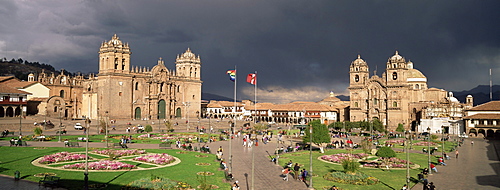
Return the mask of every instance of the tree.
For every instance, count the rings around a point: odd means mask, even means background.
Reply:
[[[312,137],[312,143],[313,143],[320,147],[321,154],[322,153],[324,153],[324,145],[325,147],[327,143],[330,143],[330,136],[329,131],[326,125],[322,124],[320,120],[313,120],[307,125],[313,130]],[[306,132],[305,136],[303,136],[303,142],[305,143],[310,142],[310,130],[306,130],[305,132]]]
[[[144,131],[148,133],[153,131],[152,126],[150,125],[146,125],[145,130]]]
[[[401,124],[398,124],[398,126],[396,130],[398,132],[404,132],[404,129],[403,124],[399,123]]]
[[[376,156],[378,156],[384,158],[389,158],[396,157],[396,154],[394,150],[391,149],[393,148],[387,147],[382,147],[377,151]]]
[[[35,135],[40,136],[43,132],[44,131],[40,128],[42,127],[35,127],[33,131]]]
[[[165,128],[166,127],[168,132],[173,132],[172,123],[169,121],[167,121],[163,124],[165,124]]]

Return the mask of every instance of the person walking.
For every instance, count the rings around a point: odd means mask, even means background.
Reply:
[[[300,167],[298,163],[295,163],[293,170],[294,170],[294,178],[295,180],[299,180],[299,175]]]
[[[302,181],[305,182],[308,174],[308,171],[305,169],[303,169],[302,174]]]
[[[457,160],[459,156],[459,152],[457,148],[455,151],[456,158]]]
[[[286,168],[282,170],[282,174],[283,173],[285,177],[283,179],[284,181],[288,181],[288,176],[290,169],[288,168]]]
[[[431,170],[432,170],[436,173],[438,173],[437,169],[435,165],[431,163],[430,166]]]
[[[435,190],[436,187],[435,186],[433,183],[434,182],[430,182],[428,186],[428,189],[431,190]]]

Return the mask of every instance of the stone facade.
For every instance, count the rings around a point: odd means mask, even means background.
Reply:
[[[385,71],[380,78],[376,74],[370,77],[368,64],[360,56],[350,64],[350,84],[348,88],[350,95],[350,121],[357,121],[378,119],[391,131],[395,130],[399,124],[403,124],[406,129],[416,131],[421,119],[425,117],[425,110],[430,106],[442,105],[447,106],[449,101],[448,93],[444,89],[428,88],[427,79],[419,70],[414,69],[412,61],[407,61],[397,52],[387,60]]]
[[[128,44],[121,41],[115,34],[110,40],[102,43],[99,52],[99,72],[97,76],[91,74],[87,77],[80,76],[70,77],[63,72],[56,76],[54,74],[40,73],[37,80],[51,89],[47,104],[48,115],[54,116],[60,112],[67,118],[91,118],[106,117],[110,119],[134,119],[139,120],[162,119],[196,117],[200,116],[201,102],[201,58],[190,51],[189,47],[182,55],[177,55],[175,70],[170,70],[165,65],[161,57],[153,68],[131,66],[130,57],[132,53]],[[51,103],[51,99],[57,100]]]

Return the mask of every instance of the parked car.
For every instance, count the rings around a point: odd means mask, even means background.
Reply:
[[[140,125],[137,125],[137,129],[140,130],[144,130],[144,126]]]
[[[458,137],[463,138],[468,138],[469,136],[465,133],[461,133],[463,134],[459,134]]]
[[[82,127],[81,123],[76,123],[74,126],[75,129],[78,130],[83,130],[83,125]]]

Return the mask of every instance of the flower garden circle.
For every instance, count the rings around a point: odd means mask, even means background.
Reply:
[[[182,161],[178,158],[164,153],[148,153],[144,150],[131,149],[115,150],[110,149],[106,150],[101,150],[89,151],[88,168],[88,172],[110,172],[133,171],[137,171],[157,169],[171,166],[179,164]],[[43,156],[32,161],[32,164],[36,166],[50,169],[70,171],[84,171],[85,165],[85,152],[60,152],[54,154]],[[118,158],[113,160],[109,160],[110,157]]]

